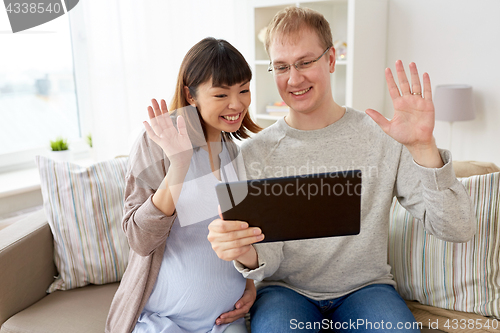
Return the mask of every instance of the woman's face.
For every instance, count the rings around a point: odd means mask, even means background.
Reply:
[[[240,127],[244,117],[248,111],[248,109],[251,99],[249,87],[250,83],[249,81],[229,86],[224,86],[216,87],[212,85],[212,79],[199,85],[197,91],[197,95],[194,100],[188,99],[191,103],[190,104],[197,107],[205,123],[208,141],[220,141],[220,131],[233,132],[237,131]]]

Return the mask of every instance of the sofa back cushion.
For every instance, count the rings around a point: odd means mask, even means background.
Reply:
[[[492,316],[500,319],[500,180],[500,172],[460,179],[470,195],[475,207],[477,222],[476,235],[468,243],[453,243],[440,240],[426,232],[420,222],[415,220],[395,199],[391,211],[389,238],[389,260],[397,286],[398,291],[406,300],[416,300],[423,304],[454,310],[474,313],[486,316]]]
[[[121,221],[123,213],[123,197],[127,164],[128,158],[119,158],[84,167],[67,162],[57,162],[38,155],[36,161],[39,169],[44,207],[54,240],[54,259],[59,275],[49,288],[48,292],[71,289],[84,286],[88,284],[102,284],[120,281],[127,265],[129,249],[127,239],[121,228]]]

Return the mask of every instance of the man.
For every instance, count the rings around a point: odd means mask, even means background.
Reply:
[[[366,114],[337,104],[333,99],[329,75],[335,71],[335,56],[329,24],[320,13],[304,8],[289,7],[277,14],[268,27],[266,46],[276,84],[282,98],[290,108],[289,114],[245,143],[242,149],[249,178],[288,176],[313,165],[317,169],[305,173],[315,173],[319,170],[334,171],[358,168],[364,171],[361,216],[361,231],[359,235],[261,244],[254,244],[265,237],[258,228],[249,228],[245,222],[216,220],[210,224],[209,240],[220,258],[235,261],[235,266],[247,278],[260,281],[257,298],[251,310],[252,333],[332,330],[344,332],[377,331],[398,331],[419,332],[415,319],[395,289],[387,258],[387,240],[390,208],[393,195],[424,225],[427,231],[444,240],[463,242],[469,240],[474,233],[472,204],[464,188],[457,180],[452,169],[450,152],[437,149],[433,136],[434,112],[429,75],[423,74],[423,90],[415,63],[410,63],[411,85],[408,81],[401,61],[396,62],[399,90],[390,70],[386,69],[386,79],[395,110],[394,117],[389,121],[375,110],[366,110]]]

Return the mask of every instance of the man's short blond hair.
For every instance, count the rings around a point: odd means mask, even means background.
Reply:
[[[289,38],[297,38],[300,31],[308,28],[317,33],[317,34],[324,49],[333,46],[332,36],[330,26],[328,22],[322,14],[312,9],[301,7],[290,6],[278,12],[273,18],[268,26],[265,37],[265,49],[269,56],[271,43],[279,36],[286,39]]]

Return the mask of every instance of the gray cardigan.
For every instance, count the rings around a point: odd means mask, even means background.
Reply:
[[[106,324],[105,333],[128,333],[132,331],[154,287],[161,265],[167,239],[172,226],[176,217],[176,212],[171,216],[167,216],[154,206],[151,198],[167,173],[169,163],[162,149],[148,137],[144,130],[131,151],[126,179],[124,215],[122,222],[122,226],[130,244],[129,263],[111,305]],[[240,176],[244,173],[243,163],[239,157],[237,146],[232,142],[225,142],[235,169]],[[196,143],[189,133],[195,149],[200,142]]]

